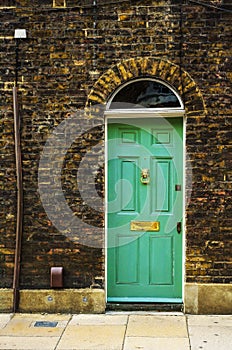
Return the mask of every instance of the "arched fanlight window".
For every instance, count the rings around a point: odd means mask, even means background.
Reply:
[[[119,88],[111,97],[107,105],[107,110],[130,109],[183,109],[183,103],[180,98],[174,90],[170,86],[163,82],[148,78],[143,78],[145,79],[140,79],[131,81]]]

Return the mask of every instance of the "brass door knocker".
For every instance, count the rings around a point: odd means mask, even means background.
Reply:
[[[149,169],[142,169],[141,171],[141,175],[140,180],[142,184],[149,184],[150,180],[150,178]]]

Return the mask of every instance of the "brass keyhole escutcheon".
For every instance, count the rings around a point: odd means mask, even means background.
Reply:
[[[140,180],[142,184],[149,184],[150,180],[150,176],[149,169],[142,169],[141,171],[141,175]]]

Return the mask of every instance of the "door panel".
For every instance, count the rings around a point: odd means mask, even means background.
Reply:
[[[170,200],[172,189],[172,184],[170,180],[171,176],[172,176],[171,171],[171,160],[169,159],[161,159],[157,160],[153,159],[152,162],[152,169],[154,169],[153,174],[154,172],[154,177],[152,178],[156,179],[156,191],[154,191],[154,196],[152,201],[154,204],[154,211],[163,212],[170,212],[170,204],[171,204]]]
[[[138,270],[140,262],[139,259],[139,241],[135,236],[132,242],[130,236],[124,236],[120,235],[122,236],[118,236],[118,245],[116,248],[116,284],[124,284],[139,283],[139,272]]]
[[[173,248],[172,237],[150,236],[149,249],[150,256],[149,263],[149,274],[150,278],[149,283],[156,285],[173,285]],[[162,264],[159,263],[162,261]]]
[[[107,261],[108,301],[130,300],[135,301],[165,301],[169,300],[180,301],[182,296],[182,235],[177,233],[176,224],[182,220],[182,192],[175,190],[175,185],[182,185],[182,173],[183,158],[182,141],[182,118],[159,118],[149,119],[144,118],[136,120],[130,119],[119,119],[110,121],[108,125],[108,198],[107,229]]]
[[[137,207],[137,176],[136,172],[137,164],[136,160],[128,159],[121,159],[120,163],[121,171],[121,179],[123,179],[123,181],[121,181],[121,188],[120,192],[121,198],[121,207],[123,212],[131,212],[136,211]],[[127,189],[131,187],[131,190]]]

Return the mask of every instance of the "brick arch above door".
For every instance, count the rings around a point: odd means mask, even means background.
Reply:
[[[121,61],[110,68],[103,74],[99,78],[94,85],[88,96],[86,106],[88,108],[94,107],[96,105],[105,105],[113,92],[121,85],[136,78],[150,77],[164,81],[170,84],[178,93],[184,102],[186,116],[201,116],[205,114],[205,107],[202,95],[196,84],[189,74],[177,65],[167,60],[160,59],[149,57],[145,57],[141,58],[134,58]]]

